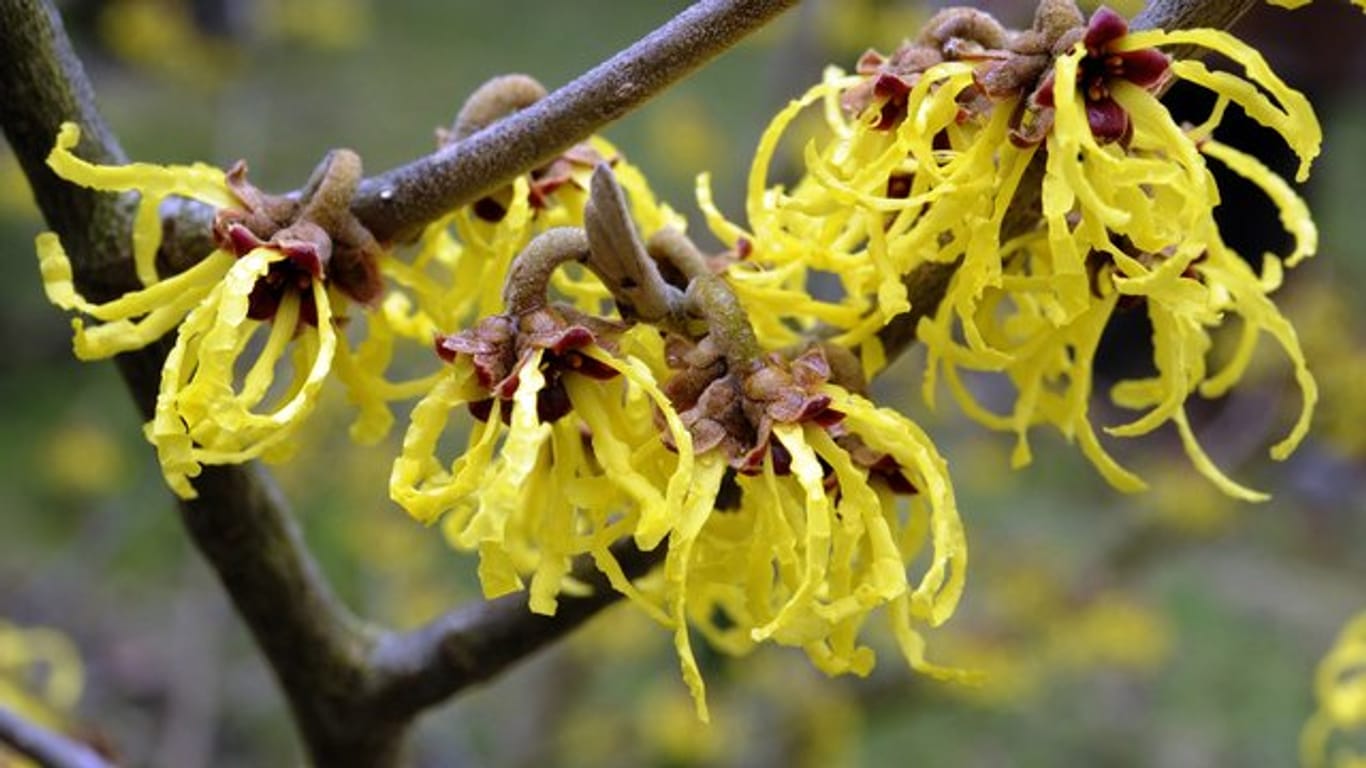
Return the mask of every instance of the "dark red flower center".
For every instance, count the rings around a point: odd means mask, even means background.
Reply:
[[[1166,76],[1171,63],[1166,55],[1153,48],[1125,51],[1115,50],[1117,42],[1127,35],[1128,25],[1124,18],[1107,7],[1102,6],[1091,17],[1082,41],[1086,51],[1078,65],[1077,86],[1084,100],[1088,123],[1096,140],[1101,143],[1120,142],[1125,145],[1133,134],[1128,114],[1112,96],[1112,88],[1115,81],[1123,80],[1148,90],[1157,88]],[[1054,107],[1054,81],[1051,73],[1035,93],[1034,102],[1043,107]]]

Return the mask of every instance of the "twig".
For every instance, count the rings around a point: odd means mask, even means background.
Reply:
[[[5,134],[28,179],[35,199],[51,227],[62,234],[67,246],[86,255],[81,271],[86,285],[97,299],[123,292],[118,279],[105,280],[110,271],[126,271],[131,279],[125,222],[129,213],[114,195],[99,194],[59,179],[45,162],[60,123],[69,119],[81,124],[81,141],[75,151],[95,163],[122,163],[128,160],[96,109],[92,90],[52,4],[38,0],[0,0],[0,120]]]
[[[593,589],[587,596],[560,596],[554,617],[535,615],[527,609],[527,594],[521,593],[458,608],[411,632],[387,634],[378,641],[371,656],[372,686],[367,695],[378,709],[390,713],[419,712],[472,685],[483,682],[577,628],[602,609],[621,599],[589,558],[581,557],[575,562],[574,575]],[[628,580],[642,576],[662,560],[666,547],[643,553],[630,542],[620,542],[611,549]]]
[[[796,3],[792,0],[701,0],[639,41],[533,105],[435,153],[363,183],[352,210],[380,241],[401,239],[449,211],[474,200],[547,161],[638,106],[732,46]]]
[[[0,744],[8,747],[46,768],[110,768],[111,764],[86,745],[25,720],[16,713],[0,705]]]
[[[1132,20],[1131,27],[1136,30],[1152,29],[1229,28],[1250,9],[1257,4],[1257,0],[1150,0],[1144,9]]]

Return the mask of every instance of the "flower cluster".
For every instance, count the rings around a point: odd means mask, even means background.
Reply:
[[[526,589],[530,611],[553,615],[563,597],[591,589],[584,565],[673,632],[683,674],[704,720],[707,709],[692,633],[735,655],[767,641],[800,648],[825,672],[867,674],[875,662],[864,628],[881,611],[910,667],[943,679],[968,675],[928,661],[923,632],[953,615],[964,587],[968,550],[945,460],[919,425],[868,400],[866,380],[886,365],[884,338],[907,315],[929,355],[924,390],[931,403],[941,379],[973,418],[1018,435],[1017,463],[1029,461],[1028,432],[1036,423],[1057,426],[1121,489],[1143,485],[1105,452],[1089,413],[1093,363],[1104,327],[1123,308],[1143,306],[1152,322],[1155,376],[1117,384],[1111,399],[1143,415],[1107,433],[1131,437],[1173,422],[1197,468],[1232,496],[1261,498],[1224,476],[1204,454],[1185,416],[1189,395],[1219,396],[1241,380],[1261,334],[1271,336],[1290,358],[1305,401],[1300,419],[1272,454],[1283,459],[1304,436],[1316,393],[1293,329],[1268,298],[1287,267],[1314,253],[1317,235],[1299,196],[1259,161],[1212,138],[1230,104],[1282,135],[1307,169],[1319,149],[1319,128],[1304,98],[1278,79],[1255,52],[1219,31],[1135,32],[1105,8],[1086,21],[1071,0],[1044,0],[1031,30],[1008,32],[983,12],[949,9],[892,55],[866,54],[852,77],[836,72],[778,114],[762,137],[748,183],[746,229],[717,210],[705,175],[699,182],[700,206],[726,251],[707,256],[684,234],[685,225],[610,144],[597,137],[428,226],[410,247],[378,243],[349,210],[361,171],[354,153],[335,151],[298,196],[269,196],[246,182],[244,168],[95,166],[75,158],[76,129],[65,127],[49,162],[62,177],[99,190],[140,192],[132,250],[141,288],[100,304],[81,297],[55,235],[38,238],[44,282],[52,302],[103,322],[93,328],[74,320],[76,355],[89,360],[143,347],[177,327],[148,434],[175,493],[190,498],[201,466],[285,456],[329,375],[337,375],[359,412],[352,436],[373,442],[390,427],[389,401],[420,397],[390,476],[390,496],[420,523],[440,526],[451,546],[478,553],[481,587],[489,598]],[[1208,157],[1254,182],[1275,202],[1296,248],[1254,270],[1223,242],[1211,212],[1219,200]],[[188,269],[168,276],[158,263],[161,202],[176,195],[213,205],[216,249]],[[544,93],[532,80],[512,76],[479,90],[441,141],[460,140]],[[819,102],[832,137],[803,147],[804,176],[789,188],[767,184],[775,153],[799,114]],[[1218,97],[1211,117],[1196,128],[1175,123],[1156,96],[1174,78],[1205,87]],[[969,370],[1004,374],[1018,391],[1009,413],[991,412],[963,382]],[[399,341],[431,348],[436,374],[399,384],[384,378]],[[1245,78],[1161,54],[1161,45],[1203,45],[1244,65]],[[1211,332],[1233,314],[1243,322],[1232,358],[1210,366]],[[618,555],[627,543],[663,562],[653,574],[630,576]],[[355,308],[366,339],[353,345],[343,321]],[[928,270],[942,283],[942,300],[923,284]],[[815,285],[828,276],[839,283],[834,296]]]
[[[690,626],[721,649],[740,654],[767,640],[799,647],[831,674],[871,670],[874,654],[858,638],[870,611],[885,606],[905,656],[915,668],[945,677],[958,673],[928,663],[915,623],[939,624],[951,614],[963,587],[967,551],[944,461],[917,426],[855,394],[860,382],[842,382],[820,345],[797,353],[765,352],[743,318],[725,313],[734,296],[704,263],[655,264],[630,232],[589,236],[573,229],[553,228],[536,235],[509,267],[502,310],[465,331],[437,336],[437,353],[450,365],[437,387],[418,404],[391,479],[391,496],[422,522],[439,521],[452,545],[480,553],[480,578],[489,597],[528,587],[531,610],[553,614],[558,593],[574,590],[573,557],[588,555],[612,585],[673,630],[685,677],[705,718],[702,677],[693,656]],[[574,304],[552,302],[546,294],[557,268],[584,262],[628,309],[619,319],[595,317]],[[629,225],[628,205],[605,164],[595,174],[582,219],[589,234]],[[662,574],[631,582],[611,546],[625,537],[643,551],[665,550]],[[631,292],[636,283],[657,283],[665,304],[681,303],[666,330],[627,320],[652,302]],[[436,454],[453,412],[463,406],[473,418],[463,453],[448,463]],[[623,288],[612,275],[634,269],[640,275]],[[663,271],[688,282],[686,293],[665,282]],[[924,558],[918,580],[908,574],[907,565]]]
[[[1137,436],[1171,421],[1196,467],[1227,493],[1246,499],[1266,498],[1228,479],[1208,458],[1190,429],[1185,403],[1193,393],[1218,398],[1240,381],[1263,333],[1288,356],[1304,399],[1300,417],[1271,455],[1285,458],[1305,436],[1318,392],[1292,327],[1267,296],[1281,284],[1282,272],[1315,252],[1318,235],[1301,198],[1262,162],[1213,138],[1230,104],[1280,135],[1301,159],[1297,179],[1303,181],[1321,143],[1321,131],[1307,100],[1280,80],[1257,52],[1224,32],[1208,30],[1130,32],[1122,18],[1102,7],[1088,21],[1066,0],[1041,3],[1033,29],[1011,33],[980,12],[951,8],[932,19],[921,35],[889,56],[868,52],[853,77],[831,70],[823,82],[780,113],[765,132],[751,174],[747,204],[750,232],[727,221],[712,207],[705,177],[699,183],[700,199],[718,236],[747,255],[727,273],[741,298],[776,336],[825,324],[844,345],[860,345],[864,368],[872,374],[884,363],[882,333],[892,318],[911,311],[928,354],[924,397],[933,405],[940,380],[974,420],[1017,434],[1016,464],[1029,462],[1028,432],[1037,424],[1051,424],[1077,443],[1108,480],[1125,491],[1143,487],[1142,481],[1117,463],[1103,447],[1090,414],[1093,364],[1102,333],[1116,313],[1141,306],[1152,323],[1155,376],[1119,382],[1110,393],[1116,405],[1143,412],[1130,423],[1104,428],[1110,436]],[[1281,258],[1268,256],[1256,270],[1224,243],[1211,211],[1220,203],[1210,158],[1260,187],[1276,206],[1295,247]],[[831,138],[804,146],[805,175],[792,188],[766,186],[769,167],[785,133],[803,109],[822,102]],[[1199,126],[1180,125],[1157,100],[1157,92],[1177,79],[1202,87],[1217,97],[1211,115]],[[964,383],[966,371],[1002,373],[1015,388],[1015,404],[1005,413],[993,411]],[[1159,46],[1197,46],[1242,64],[1245,76],[1210,69],[1196,60],[1169,60]],[[1242,322],[1233,355],[1219,366],[1209,362],[1213,332],[1235,315]],[[815,271],[837,273],[843,291],[818,302],[806,290]],[[942,295],[911,294],[911,289],[947,268],[953,272]]]
[[[383,350],[364,343],[354,350],[338,328],[348,306],[373,307],[383,289],[380,264],[389,256],[344,207],[361,175],[357,157],[340,150],[321,166],[308,200],[267,196],[248,183],[241,163],[226,173],[208,166],[162,167],[143,164],[97,167],[71,154],[80,139],[77,127],[65,125],[48,163],[62,177],[97,190],[141,193],[133,233],[133,259],[142,287],[100,304],[88,301],[74,288],[71,265],[56,235],[44,233],[36,241],[48,299],[62,308],[76,310],[103,322],[88,329],[82,319],[73,319],[75,354],[82,359],[99,359],[145,347],[178,326],[175,343],[166,357],[154,414],[145,431],[156,448],[167,483],[182,498],[196,497],[191,481],[205,464],[240,463],[256,457],[284,458],[292,451],[295,432],[315,406],[322,385],[334,368],[362,409],[355,436],[368,442],[381,438],[391,419],[383,401],[405,396],[406,390],[382,379]],[[217,248],[191,268],[163,277],[155,261],[163,238],[159,206],[170,195],[201,201],[218,209],[213,228]],[[371,329],[384,345],[383,317],[371,312]],[[287,357],[291,376],[281,387],[276,381],[276,370]],[[265,337],[244,373],[239,369],[257,337]]]

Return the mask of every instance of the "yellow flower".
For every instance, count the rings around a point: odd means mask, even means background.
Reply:
[[[1308,768],[1323,766],[1346,768],[1366,764],[1366,754],[1347,745],[1334,748],[1332,744],[1335,735],[1340,735],[1350,744],[1352,738],[1366,732],[1366,612],[1355,617],[1343,630],[1332,649],[1319,665],[1314,686],[1318,709],[1302,729],[1300,747],[1301,763]]]
[[[1095,91],[1082,96],[1077,85],[1092,77],[1090,39],[1057,59],[1052,99],[1054,110],[1042,195],[1047,238],[1026,238],[1014,252],[1013,273],[977,312],[977,328],[992,323],[993,347],[1010,355],[1003,363],[952,342],[942,311],[934,326],[922,326],[922,337],[931,349],[931,388],[935,364],[943,364],[953,391],[968,412],[991,426],[1014,430],[1020,437],[1015,463],[1028,463],[1027,428],[1037,422],[1052,423],[1074,438],[1112,484],[1127,491],[1143,487],[1140,480],[1118,466],[1098,443],[1089,419],[1090,369],[1101,333],[1118,303],[1145,305],[1152,324],[1157,377],[1118,383],[1110,395],[1119,406],[1148,411],[1134,422],[1105,430],[1114,436],[1140,436],[1171,420],[1195,466],[1228,494],[1251,501],[1267,498],[1228,479],[1209,459],[1191,432],[1183,404],[1193,391],[1213,398],[1229,392],[1246,371],[1261,332],[1270,335],[1287,353],[1304,397],[1301,413],[1289,436],[1272,448],[1272,457],[1283,460],[1305,436],[1318,392],[1292,327],[1266,295],[1280,285],[1281,261],[1268,255],[1260,277],[1223,243],[1211,214],[1219,195],[1203,156],[1214,157],[1267,191],[1296,242],[1284,265],[1293,266],[1316,250],[1318,236],[1304,204],[1288,185],[1257,160],[1209,138],[1230,102],[1239,104],[1251,117],[1279,132],[1301,157],[1300,179],[1318,152],[1322,133],[1306,100],[1277,79],[1256,52],[1222,32],[1204,30],[1123,34],[1121,26],[1100,51],[1136,52],[1154,44],[1201,44],[1244,64],[1250,80],[1210,71],[1197,61],[1171,62],[1172,75],[1212,89],[1219,98],[1209,121],[1184,132],[1146,89],[1123,78],[1106,79],[1103,91],[1123,117],[1122,140],[1102,143],[1096,128]],[[1010,418],[986,413],[959,382],[954,365],[1004,371],[1016,385],[1018,396]],[[1207,371],[1210,333],[1232,313],[1242,318],[1241,334],[1233,357],[1219,371]]]
[[[62,308],[80,312],[102,322],[88,329],[82,319],[73,320],[76,357],[90,361],[141,348],[179,326],[175,343],[165,361],[153,419],[145,430],[156,448],[167,483],[182,499],[196,496],[190,481],[204,464],[240,463],[259,456],[278,458],[288,454],[294,432],[311,411],[335,360],[353,399],[362,406],[354,435],[370,441],[381,437],[390,421],[384,401],[412,395],[412,388],[384,382],[376,366],[387,363],[382,318],[371,324],[382,340],[353,352],[339,335],[334,320],[353,302],[372,304],[382,290],[377,262],[386,257],[353,220],[350,231],[330,233],[311,220],[310,200],[300,204],[269,198],[246,182],[241,165],[229,175],[209,166],[92,165],[71,154],[80,137],[76,125],[64,125],[48,162],[61,177],[98,190],[140,192],[132,238],[136,272],[144,287],[103,303],[91,303],[73,285],[72,266],[54,233],[37,237],[40,266],[48,299]],[[185,196],[216,207],[216,249],[188,270],[164,278],[155,267],[162,234],[159,206],[167,196]],[[335,154],[338,177],[332,184],[344,188],[359,178],[359,164],[353,155]],[[236,374],[243,354],[259,334],[266,338],[244,375]],[[275,382],[276,370],[287,355],[292,374],[282,387]]]
[[[534,612],[554,614],[559,591],[574,588],[569,579],[571,557],[589,553],[617,589],[630,596],[636,593],[608,548],[619,538],[633,535],[645,550],[655,548],[665,533],[671,513],[682,505],[691,473],[690,439],[657,386],[646,357],[663,358],[656,338],[645,332],[629,333],[564,309],[544,308],[526,317],[491,316],[469,331],[438,339],[438,350],[451,364],[432,391],[418,403],[390,480],[390,496],[419,521],[430,524],[440,521],[449,541],[456,547],[480,552],[480,577],[487,597],[522,589],[522,574],[531,573],[530,604]],[[452,409],[466,405],[476,418],[464,453],[447,467],[435,454]],[[679,452],[671,454],[653,423],[655,408],[663,414]]]
[[[61,728],[78,701],[84,686],[85,671],[78,651],[69,638],[54,629],[39,627],[22,627],[0,620],[0,707],[8,708],[20,716],[50,728]],[[8,754],[0,746],[0,760]]]
[[[714,233],[741,258],[725,276],[756,321],[756,331],[767,346],[795,344],[820,322],[842,331],[833,340],[850,347],[862,345],[865,371],[872,374],[883,365],[875,334],[888,320],[910,308],[900,277],[926,262],[952,263],[968,254],[962,273],[986,276],[996,257],[984,240],[970,251],[965,249],[981,219],[998,222],[1031,152],[1022,150],[996,164],[993,152],[1007,143],[1009,109],[981,119],[963,114],[958,103],[974,89],[974,67],[964,62],[944,62],[926,70],[901,94],[896,113],[905,117],[890,122],[876,104],[854,119],[847,118],[840,103],[864,78],[845,76],[831,67],[822,82],[776,115],[762,136],[750,174],[746,205],[752,233],[727,221],[713,205],[707,176],[698,179],[698,200]],[[814,140],[804,148],[806,175],[790,190],[767,186],[768,169],[786,131],[804,109],[821,102],[831,139],[819,150]],[[809,282],[815,273],[829,273],[840,281],[835,299],[813,299]]]
[[[861,347],[865,372],[879,369],[884,358],[874,333],[909,305],[902,277],[930,264],[957,265],[936,313],[919,321],[918,336],[927,348],[926,399],[933,405],[938,380],[944,380],[968,414],[992,427],[1018,433],[1016,464],[1028,463],[1027,431],[1037,423],[1055,424],[1120,489],[1139,489],[1143,483],[1106,454],[1090,416],[1091,370],[1100,336],[1117,308],[1144,305],[1153,323],[1157,377],[1120,383],[1111,394],[1117,404],[1146,412],[1134,422],[1105,430],[1116,436],[1136,436],[1173,421],[1194,464],[1223,490],[1244,499],[1265,498],[1229,480],[1210,462],[1190,430],[1183,403],[1194,392],[1217,398],[1241,380],[1262,332],[1284,348],[1304,396],[1300,418],[1271,455],[1284,459],[1303,438],[1318,394],[1293,329],[1267,297],[1280,284],[1282,261],[1267,257],[1258,275],[1222,242],[1212,212],[1220,197],[1205,160],[1211,156],[1266,191],[1296,243],[1283,266],[1293,266],[1317,249],[1317,234],[1305,205],[1288,184],[1255,159],[1210,138],[1230,103],[1281,135],[1302,160],[1297,177],[1302,181],[1321,144],[1321,130],[1305,98],[1278,79],[1258,53],[1225,33],[1209,30],[1128,33],[1124,19],[1102,8],[1085,27],[1061,28],[1042,14],[1026,37],[1011,38],[976,15],[968,18],[980,39],[959,40],[994,52],[961,60],[930,23],[922,36],[887,59],[870,53],[860,63],[861,80],[827,74],[826,81],[778,115],[761,141],[748,196],[752,235],[726,222],[702,198],[712,229],[746,256],[726,276],[751,314],[770,319],[757,328],[765,342],[788,345],[814,322],[792,317],[807,312],[838,331],[835,341]],[[766,187],[767,162],[796,112],[822,99],[832,136],[822,149],[807,145],[805,176],[790,191]],[[1151,91],[1173,77],[1213,90],[1218,99],[1208,121],[1189,130],[1177,125]],[[962,385],[960,370],[1002,372],[1016,387],[1011,413],[991,413]],[[1242,64],[1246,79],[1190,61],[1169,61],[1154,45],[1203,45]],[[1241,334],[1232,359],[1215,371],[1206,370],[1211,334],[1231,314],[1242,318]],[[1017,194],[1036,195],[1042,202],[1043,231],[1009,221]],[[838,274],[842,291],[834,301],[809,299],[811,275],[819,270]],[[1041,43],[1021,43],[1029,36],[1060,48],[1052,73],[1044,75]],[[957,24],[965,11],[945,11],[942,24]]]
[[[687,503],[672,524],[661,592],[659,606],[673,616],[677,649],[701,718],[707,718],[704,684],[693,657],[688,626],[696,627],[714,648],[741,655],[765,640],[802,648],[817,667],[830,674],[868,674],[874,663],[873,650],[859,641],[870,613],[883,608],[903,654],[912,668],[942,678],[962,678],[966,673],[929,663],[918,625],[937,626],[953,614],[964,584],[967,550],[946,467],[927,436],[913,423],[830,382],[832,370],[818,346],[790,361],[772,354],[748,369],[707,376],[698,373],[718,370],[708,358],[704,341],[665,389],[691,434],[696,468]],[[917,579],[906,572],[913,562],[920,562]]]

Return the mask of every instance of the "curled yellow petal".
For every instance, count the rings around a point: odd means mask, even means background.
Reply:
[[[75,123],[67,122],[61,126],[54,148],[47,158],[47,163],[59,177],[87,187],[104,191],[141,191],[161,198],[176,195],[198,200],[218,208],[236,208],[241,204],[228,188],[224,171],[215,167],[198,163],[188,166],[163,166],[146,163],[132,163],[110,166],[92,164],[72,154],[80,140],[80,129]]]
[[[61,308],[81,312],[104,322],[99,326],[87,327],[81,319],[73,321],[75,354],[82,360],[103,359],[119,353],[144,347],[174,328],[212,289],[233,264],[233,258],[225,252],[215,251],[193,267],[164,281],[100,304],[90,302],[80,295],[73,283],[72,266],[56,234],[43,232],[35,240],[45,292],[50,301]]]
[[[1231,170],[1255,184],[1262,189],[1276,206],[1281,222],[1294,239],[1295,247],[1284,259],[1286,266],[1293,267],[1305,258],[1315,254],[1318,247],[1318,232],[1304,200],[1282,179],[1257,158],[1227,145],[1210,139],[1200,143],[1200,150],[1203,154],[1217,158]]]
[[[1195,45],[1217,52],[1242,65],[1249,79],[1245,80],[1229,73],[1211,71],[1203,63],[1190,59],[1173,61],[1171,67],[1175,76],[1202,86],[1237,103],[1253,119],[1279,133],[1300,159],[1296,180],[1302,182],[1307,178],[1310,166],[1320,152],[1323,132],[1308,99],[1300,92],[1290,87],[1274,73],[1260,52],[1226,32],[1212,29],[1190,29],[1186,30],[1151,30],[1132,33],[1117,41],[1118,49],[1133,50],[1162,45]],[[1276,99],[1275,104],[1260,91],[1259,87]]]

